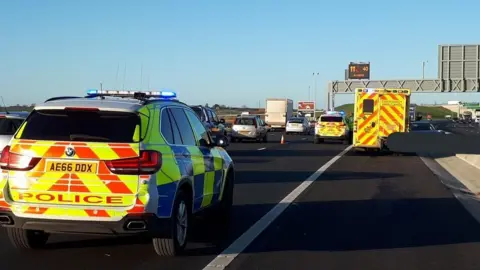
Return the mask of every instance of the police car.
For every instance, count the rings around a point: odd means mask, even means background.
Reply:
[[[319,117],[317,124],[315,128],[314,139],[314,143],[317,144],[324,142],[325,139],[341,140],[345,144],[351,143],[351,134],[349,126],[345,117],[345,113],[342,111],[339,112],[335,111],[329,111]]]
[[[0,181],[0,224],[5,227],[13,245],[20,249],[35,249],[43,247],[52,233],[76,233],[126,235],[149,232],[157,255],[175,256],[182,253],[187,243],[193,216],[208,210],[214,220],[226,225],[231,211],[235,175],[233,161],[223,148],[229,141],[220,135],[214,141],[193,110],[185,104],[177,100],[174,92],[146,92],[89,90],[86,97],[62,97],[52,98],[35,107],[3,151],[0,161],[1,168],[6,171],[5,181]]]

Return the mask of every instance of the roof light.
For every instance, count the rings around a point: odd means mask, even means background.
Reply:
[[[87,90],[87,95],[91,97],[103,96],[122,97],[131,97],[142,96],[146,98],[150,98],[171,99],[175,99],[177,96],[175,92],[171,91],[139,91],[117,90],[105,90],[89,89],[91,90]]]
[[[327,111],[326,114],[329,115],[337,115],[340,113],[336,111]]]

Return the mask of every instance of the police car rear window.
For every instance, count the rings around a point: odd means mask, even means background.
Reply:
[[[93,111],[75,111],[53,110],[43,110],[39,111],[34,111],[29,117],[20,138],[22,139],[41,140],[68,141],[108,142],[112,142],[127,143],[134,142],[134,136],[136,127],[140,122],[139,116],[133,113],[119,112]]]
[[[321,118],[321,122],[342,122],[342,117],[334,116],[322,116]]]

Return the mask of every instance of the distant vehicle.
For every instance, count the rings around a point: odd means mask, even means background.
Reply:
[[[290,133],[299,134],[304,134],[306,135],[310,133],[311,128],[307,118],[305,117],[293,117],[295,118],[291,118],[287,121],[286,130],[286,134],[292,134]]]
[[[409,113],[410,121],[415,121],[417,116],[417,112],[416,111],[417,105],[415,104],[410,104],[409,109]]]
[[[233,125],[231,135],[231,141],[233,142],[247,140],[253,140],[267,142],[268,136],[267,132],[266,125],[260,117],[256,115],[242,115],[244,116],[237,117]]]
[[[0,151],[8,144],[12,137],[15,133],[20,127],[23,122],[27,117],[29,113],[27,112],[10,112],[8,113],[0,113]]]
[[[344,144],[348,144],[351,143],[351,135],[350,128],[347,122],[345,115],[337,112],[326,112],[328,113],[319,117],[317,126],[315,127],[314,138],[314,144],[324,143],[325,139],[330,139],[343,141]]]
[[[195,112],[197,114],[207,130],[211,133],[212,137],[216,138],[216,135],[220,135],[227,136],[227,132],[228,133],[225,129],[225,120],[223,119],[219,119],[215,111],[215,110],[212,109],[204,106],[199,105],[197,106],[190,106]]]
[[[285,129],[286,127],[287,120],[293,116],[293,102],[291,99],[281,98],[270,98],[266,100],[265,121],[269,127],[273,130],[278,129]]]
[[[410,124],[410,132],[429,133],[435,133],[440,132],[446,134],[452,134],[449,132],[437,129],[436,128],[436,127],[429,122],[414,122]]]

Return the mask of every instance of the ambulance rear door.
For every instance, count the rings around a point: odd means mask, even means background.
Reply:
[[[391,134],[395,132],[405,132],[408,121],[408,95],[404,94],[402,89],[385,89],[385,91],[380,94],[380,126],[379,130],[381,138],[387,138]]]
[[[380,148],[378,120],[379,118],[379,94],[375,92],[375,89],[369,88],[357,88],[355,96],[355,111],[354,134],[353,143],[354,147]]]

